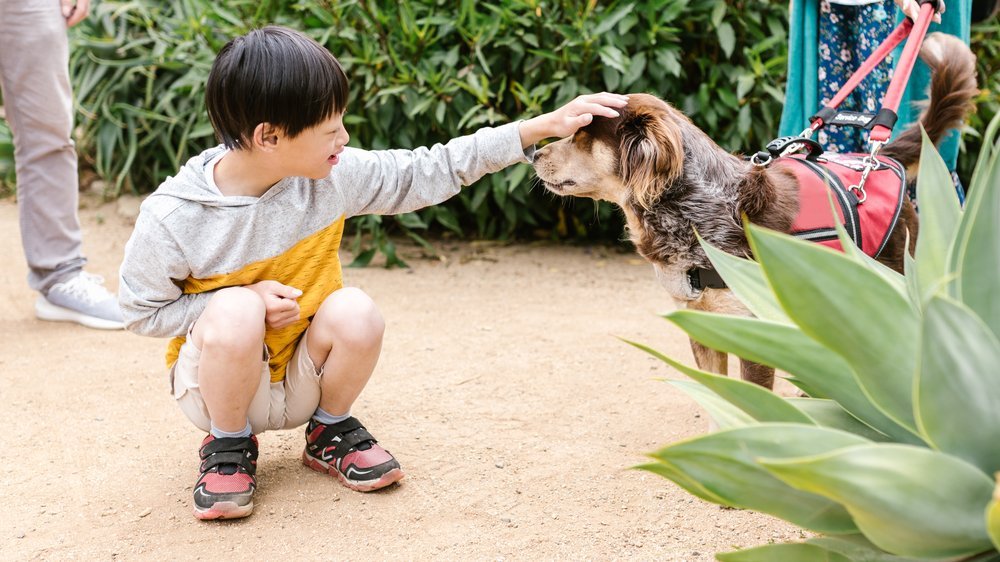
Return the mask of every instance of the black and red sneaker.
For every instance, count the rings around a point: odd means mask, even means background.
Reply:
[[[383,488],[401,479],[404,475],[397,460],[387,451],[377,444],[375,439],[356,418],[351,417],[346,420],[335,424],[325,425],[311,418],[305,429],[306,446],[303,452],[303,463],[312,469],[335,476],[346,486],[357,491],[366,492]]]
[[[258,442],[256,436],[236,438],[219,438],[209,435],[203,441],[199,452],[201,460],[200,470],[201,474],[194,488],[194,514],[196,518],[204,520],[241,518],[250,515],[253,509],[252,497],[256,487],[255,473],[258,455]]]

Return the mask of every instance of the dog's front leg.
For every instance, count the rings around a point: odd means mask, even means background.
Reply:
[[[728,376],[728,354],[707,347],[692,339],[689,340],[696,364],[700,370]]]

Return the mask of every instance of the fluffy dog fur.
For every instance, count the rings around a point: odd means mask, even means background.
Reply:
[[[788,233],[799,208],[795,176],[780,167],[759,168],[723,150],[679,111],[653,95],[631,94],[628,106],[614,119],[600,118],[571,137],[548,145],[537,152],[533,168],[548,190],[556,194],[612,201],[624,211],[628,233],[639,254],[653,265],[658,279],[680,307],[746,316],[751,313],[726,289],[692,290],[686,273],[694,267],[711,268],[711,264],[696,239],[695,230],[712,245],[734,255],[747,256],[751,254],[740,219],[745,214],[752,223]],[[951,36],[935,33],[927,36],[920,54],[932,71],[929,101],[919,121],[936,144],[948,130],[960,126],[973,107],[971,100],[977,93],[975,57],[964,43]],[[917,214],[907,197],[898,223],[878,260],[901,272],[905,251],[913,251],[918,228]],[[920,127],[914,124],[881,151],[906,165],[910,179],[915,175],[921,144]],[[727,355],[690,341],[699,368],[726,375]],[[771,389],[775,370],[741,359],[741,377]]]

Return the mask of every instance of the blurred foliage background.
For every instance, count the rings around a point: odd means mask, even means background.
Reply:
[[[368,148],[413,147],[442,141],[474,130],[551,110],[580,94],[600,90],[655,93],[679,107],[728,151],[754,152],[776,134],[782,101],[786,59],[787,0],[666,0],[598,2],[594,0],[507,0],[489,3],[466,0],[411,0],[402,2],[301,0],[147,0],[101,1],[95,3],[91,18],[72,29],[71,74],[76,96],[80,162],[105,181],[105,196],[148,193],[192,155],[215,143],[203,104],[203,88],[214,55],[229,38],[265,24],[282,24],[304,31],[329,48],[343,64],[351,81],[351,103],[346,120],[352,134],[352,145]],[[430,232],[489,239],[540,239],[615,240],[622,237],[622,218],[609,204],[554,198],[536,183],[529,167],[520,165],[485,178],[445,204],[398,217],[361,217],[352,221],[364,262],[378,248],[393,262],[397,259],[388,235],[405,234],[428,247],[423,237]],[[976,25],[972,41],[979,58],[983,92],[966,136],[959,168],[967,178],[981,142],[977,133],[1000,108],[1000,41],[1000,22]],[[0,125],[0,182],[13,185],[9,131]]]

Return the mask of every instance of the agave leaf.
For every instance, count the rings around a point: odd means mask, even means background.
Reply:
[[[783,424],[763,424],[721,431],[671,445],[650,455],[653,459],[667,464],[724,501],[725,505],[749,509],[774,515],[799,526],[819,532],[834,533],[854,533],[857,528],[844,508],[836,502],[807,491],[799,490],[780,481],[756,463],[759,457],[794,458],[828,452],[836,449],[870,443],[862,438],[845,432],[815,426]],[[684,482],[676,482],[686,489]]]
[[[905,289],[905,276],[867,255],[850,237],[846,230],[839,221],[835,221],[834,227],[845,255],[876,273],[902,293]],[[832,212],[836,217],[836,209],[833,198],[833,193],[829,192],[828,197]]]
[[[816,545],[805,543],[787,543],[785,544],[773,544],[732,552],[717,554],[715,558],[721,562],[801,562],[805,561],[814,562],[851,562],[850,558]]]
[[[913,562],[912,558],[898,556],[888,553],[874,545],[862,533],[853,535],[823,536],[810,538],[806,543],[817,546],[844,556],[853,561],[876,562]],[[954,557],[946,559],[933,559],[941,562],[954,561]],[[928,559],[923,562],[935,562]]]
[[[987,504],[986,515],[987,531],[991,541],[996,549],[1000,549],[1000,475],[994,475],[997,480],[997,485],[994,489],[993,496],[988,505]]]
[[[995,298],[995,280],[1000,278],[1000,188],[1000,151],[995,150],[989,158],[989,164],[981,169],[977,166],[977,174],[981,179],[978,186],[972,190],[966,203],[966,209],[959,225],[950,256],[951,269],[956,275],[956,280],[948,285],[951,295],[977,313],[994,333],[1000,333],[1000,299]],[[984,145],[993,139],[984,139]]]
[[[715,268],[728,286],[742,303],[757,317],[779,323],[790,324],[791,322],[775,298],[771,289],[759,265],[755,261],[731,255],[716,248],[698,236],[698,240]]]
[[[1000,469],[1000,390],[995,374],[1000,361],[1000,341],[975,313],[962,304],[943,296],[935,296],[929,302],[924,313],[921,359],[915,390],[916,417],[919,429],[933,447],[966,460],[990,475]]]
[[[916,363],[918,328],[917,315],[903,293],[876,273],[838,252],[750,224],[748,234],[754,251],[786,312],[806,334],[841,356],[850,364],[864,393],[873,404],[891,419],[908,430],[915,432],[912,405],[913,375]]]
[[[643,470],[654,473],[675,483],[680,486],[693,495],[709,502],[721,505],[728,505],[725,499],[718,496],[706,489],[700,482],[690,477],[684,472],[679,470],[668,462],[658,460],[655,462],[647,463],[635,466],[634,469]]]
[[[628,343],[654,356],[693,379],[748,414],[755,420],[763,422],[785,422],[809,424],[816,424],[812,419],[771,391],[755,384],[724,376],[705,372],[685,365],[662,354],[642,344],[625,340]]]
[[[842,430],[862,437],[869,440],[878,442],[891,441],[890,437],[874,429],[856,418],[835,401],[826,399],[808,398],[786,398],[787,401],[811,418],[819,426]]]
[[[974,554],[992,548],[986,529],[983,513],[991,497],[993,484],[983,472],[958,458],[920,447],[892,444],[868,444],[838,449],[828,453],[794,459],[758,458],[759,464],[786,483],[801,490],[822,495],[845,506],[860,530],[873,544],[893,554],[923,558],[941,558]]]
[[[842,358],[806,335],[796,327],[755,319],[705,313],[700,311],[682,310],[667,314],[666,318],[681,328],[692,338],[711,348],[732,353],[756,362],[775,367],[791,375],[794,383],[812,396],[832,399],[861,421],[899,441],[916,444],[922,442],[914,434],[889,418],[869,401],[860,387],[849,364]]]
[[[920,173],[917,179],[917,200],[921,202],[920,229],[915,251],[916,263],[913,279],[920,291],[920,297],[916,302],[921,303],[934,292],[947,275],[948,253],[956,232],[962,213],[958,199],[955,194],[953,181],[945,163],[925,132],[921,129],[922,137],[922,146],[920,158]]]
[[[995,180],[992,184],[988,183],[986,170],[994,159],[1000,157],[1000,143],[994,144],[1000,131],[1000,112],[993,117],[984,134],[979,156],[975,165],[969,191],[973,192],[988,188],[991,185],[996,186]]]
[[[690,381],[667,381],[672,385],[682,390],[698,403],[708,414],[719,430],[736,427],[742,427],[758,423],[750,415],[727,401],[701,384]]]

